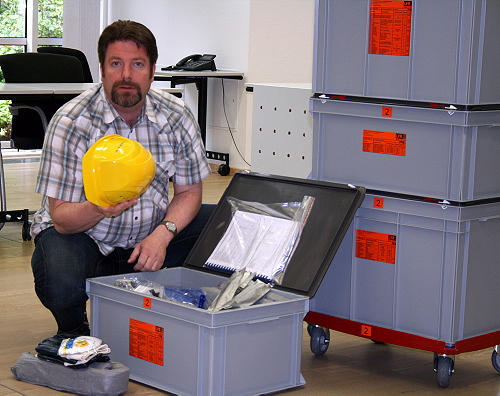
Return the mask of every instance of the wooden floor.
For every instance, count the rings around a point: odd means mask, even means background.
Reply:
[[[324,356],[313,355],[309,347],[309,337],[304,330],[302,353],[302,372],[307,385],[281,393],[293,395],[388,395],[398,394],[433,395],[500,395],[500,375],[491,364],[492,348],[458,355],[455,362],[455,373],[451,378],[449,387],[445,389],[437,386],[433,366],[433,353],[390,345],[376,344],[364,339],[332,331],[330,348]],[[33,242],[22,242],[20,223],[6,223],[0,234],[0,395],[51,395],[60,393],[50,389],[17,381],[9,371],[23,352],[33,352],[38,343],[56,332],[55,322],[50,314],[39,302],[34,292],[30,261],[33,248]],[[7,209],[38,208],[40,197],[33,193],[38,162],[21,162],[4,157],[7,186]],[[204,196],[205,202],[216,203],[231,178],[213,174],[205,184]],[[158,395],[164,393],[152,388],[130,381],[127,395]]]

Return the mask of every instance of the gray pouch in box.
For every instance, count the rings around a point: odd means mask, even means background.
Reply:
[[[102,396],[123,394],[127,391],[129,378],[129,368],[120,363],[111,361],[105,362],[96,362],[87,367],[76,369],[70,368],[58,363],[40,359],[34,355],[27,352],[22,354],[15,366],[10,369],[18,380],[32,384],[45,386],[60,391],[64,391],[82,395]]]

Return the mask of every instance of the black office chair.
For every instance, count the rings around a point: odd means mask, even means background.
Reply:
[[[83,67],[77,57],[65,55],[38,53],[17,53],[0,56],[0,64],[6,83],[52,83],[71,82],[84,83]],[[52,97],[41,99],[27,95],[26,98],[13,100],[10,109],[12,116],[12,126],[11,147],[21,149],[42,149],[45,132],[47,124],[59,107],[63,105],[66,100],[56,100]],[[0,220],[0,230],[6,222],[20,221],[24,222],[22,235],[24,240],[30,240],[28,214],[28,209],[16,211],[6,211],[5,183],[2,156],[0,147],[0,189],[1,197]]]
[[[90,83],[94,82],[88,62],[85,54],[81,51],[77,49],[66,47],[56,47],[50,46],[48,47],[38,47],[37,50],[38,53],[49,53],[56,54],[73,56],[79,59],[82,65],[84,76],[84,83]]]

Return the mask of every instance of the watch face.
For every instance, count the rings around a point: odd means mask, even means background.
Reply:
[[[174,234],[174,236],[177,235],[177,228],[175,224],[173,222],[169,221],[166,221],[161,223],[164,224],[168,230]]]

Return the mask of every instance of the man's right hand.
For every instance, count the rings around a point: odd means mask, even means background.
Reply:
[[[104,215],[104,217],[115,217],[119,215],[127,209],[137,203],[137,199],[130,199],[132,200],[125,201],[120,203],[115,206],[104,207],[95,205],[98,211]]]
[[[98,206],[88,201],[80,202],[70,202],[49,198],[49,204],[51,217],[55,228],[59,233],[66,234],[70,234],[84,232],[96,225],[100,221],[106,217],[115,217],[119,215],[129,208],[137,203],[137,198],[122,202],[115,206],[106,207]]]

